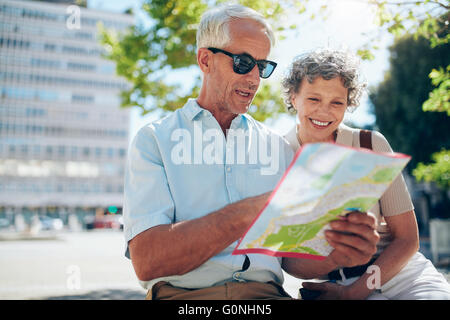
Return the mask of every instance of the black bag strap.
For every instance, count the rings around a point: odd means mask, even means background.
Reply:
[[[360,132],[360,147],[372,150],[372,131],[368,130],[365,130],[361,129]]]

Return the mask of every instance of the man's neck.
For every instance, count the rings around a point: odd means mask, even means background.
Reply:
[[[197,99],[197,102],[200,107],[211,112],[211,113],[216,120],[220,126],[225,136],[226,136],[227,131],[230,127],[233,120],[235,118],[239,115],[228,112],[223,110],[222,111],[220,107],[214,106],[214,104],[207,105],[203,103]]]

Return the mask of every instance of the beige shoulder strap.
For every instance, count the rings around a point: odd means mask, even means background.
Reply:
[[[372,150],[372,131],[369,130],[365,130],[361,129],[359,135],[360,143],[360,147]],[[381,204],[379,200],[379,205],[380,215],[382,216]]]

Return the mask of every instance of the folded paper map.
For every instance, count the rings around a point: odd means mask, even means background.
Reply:
[[[396,153],[376,153],[366,149],[358,149],[330,143],[314,143],[303,146],[297,153],[291,164],[273,192],[265,206],[238,244],[232,254],[259,253],[275,256],[308,258],[322,261],[333,249],[325,239],[324,231],[329,228],[329,222],[350,211],[356,210],[367,212],[374,206],[395,178],[399,175],[410,159],[407,155]]]

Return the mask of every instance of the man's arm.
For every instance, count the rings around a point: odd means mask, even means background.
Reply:
[[[158,141],[154,133],[156,129],[149,125],[141,129],[133,140],[129,152],[125,175],[124,202],[124,230],[127,243],[127,249],[137,276],[141,280],[147,281],[159,277],[184,274],[196,268],[213,256],[222,251],[244,234],[246,230],[261,210],[269,195],[267,194],[242,200],[199,218],[174,223],[175,215],[175,205],[172,198]]]
[[[245,199],[227,206],[200,218],[171,224],[155,226],[139,234],[129,241],[130,256],[137,276],[140,280],[145,281],[161,277],[173,275],[182,275],[198,267],[212,257],[219,253],[242,236],[261,210],[271,193],[266,193],[262,195]]]
[[[380,238],[376,230],[377,222],[376,217],[369,213],[353,212],[345,217],[330,223],[331,230],[325,232],[326,239],[334,249],[328,257],[322,261],[294,258],[283,258],[282,267],[288,273],[296,277],[306,279],[319,278],[340,267],[349,267],[366,264],[376,252],[376,246]]]

